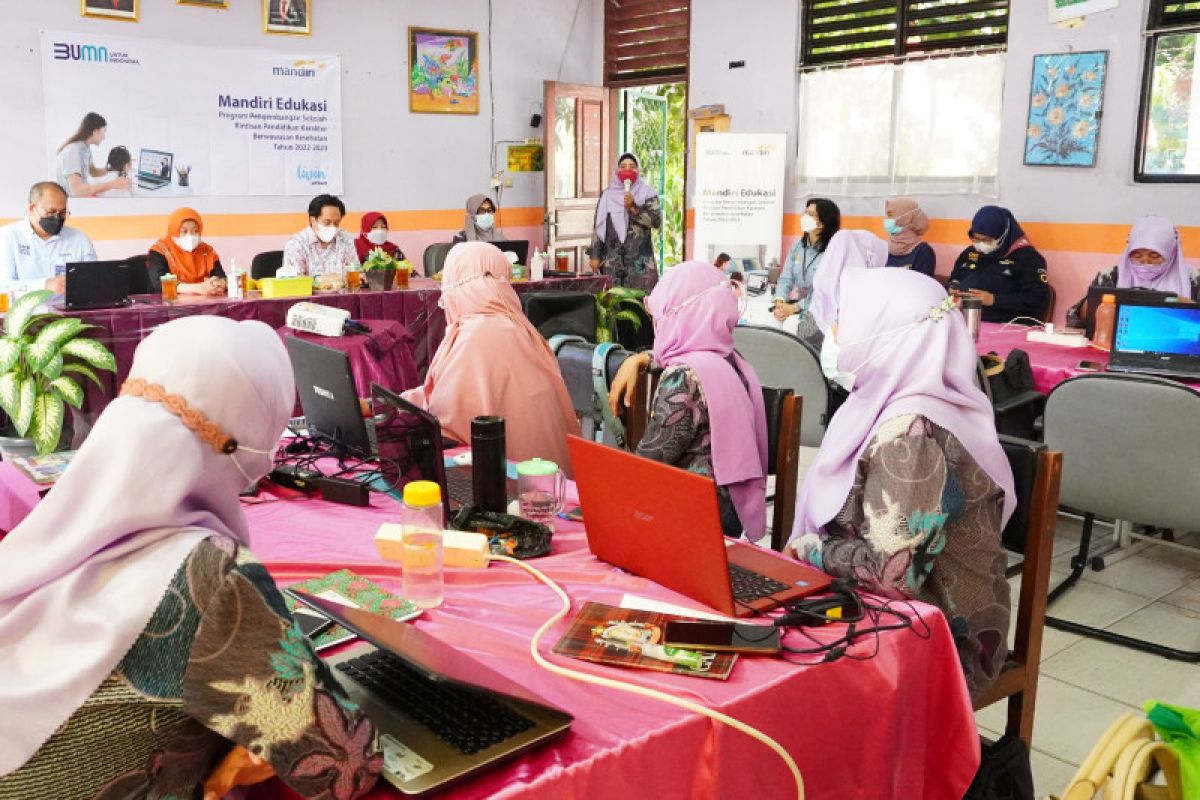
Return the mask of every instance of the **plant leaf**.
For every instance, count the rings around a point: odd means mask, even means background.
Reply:
[[[9,372],[0,376],[0,408],[15,422],[19,410],[21,378],[16,372]]]
[[[43,455],[52,452],[58,444],[62,432],[64,417],[64,404],[62,399],[52,392],[38,395],[33,405],[32,423],[30,427],[31,437],[34,441],[38,453]]]
[[[37,397],[36,385],[37,381],[35,377],[30,376],[22,379],[19,390],[19,399],[15,414],[10,415],[18,435],[24,437],[28,431],[32,420],[34,409],[34,403]]]
[[[18,339],[0,339],[0,374],[9,372],[18,363],[23,347],[23,343]]]
[[[54,391],[67,403],[77,409],[81,408],[84,398],[84,391],[81,385],[75,379],[65,376],[60,376],[50,382],[50,388]]]
[[[68,363],[63,368],[63,373],[72,372],[81,374],[87,377],[99,388],[104,389],[103,385],[94,370],[87,365],[75,363]]]
[[[17,338],[22,334],[34,315],[35,310],[54,294],[48,290],[38,290],[24,295],[15,302],[5,316],[4,323],[5,335],[10,338]]]
[[[78,338],[69,341],[61,347],[63,355],[74,356],[83,360],[95,368],[116,372],[116,364],[114,356],[104,345],[93,339]]]
[[[50,361],[39,370],[38,373],[52,380],[59,377],[63,371],[64,365],[62,354],[56,351]]]
[[[27,352],[27,359],[34,370],[41,370],[58,352],[61,346],[78,334],[87,326],[77,318],[66,317],[56,319],[41,328]]]

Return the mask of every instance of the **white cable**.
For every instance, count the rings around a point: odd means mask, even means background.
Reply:
[[[1045,330],[1046,324],[1040,320],[1029,316],[1018,316],[1005,323],[1001,326],[1000,330],[1003,331],[1014,325],[1021,324],[1019,321],[1024,320],[1024,321],[1036,323],[1037,326]]]
[[[563,607],[543,623],[534,635],[530,643],[530,652],[535,663],[548,671],[570,679],[593,684],[659,700],[702,715],[731,727],[761,742],[773,750],[785,762],[795,781],[798,800],[804,800],[804,786],[802,776],[793,758],[778,742],[760,731],[732,717],[694,702],[634,684],[629,684],[560,666],[547,661],[538,650],[539,641],[546,631],[570,612],[571,604],[569,597],[554,581],[527,563],[507,556],[489,555],[489,560],[509,562],[523,568],[555,592],[563,603]]]

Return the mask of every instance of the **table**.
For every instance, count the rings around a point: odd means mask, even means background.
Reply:
[[[1075,366],[1085,359],[1107,365],[1110,353],[1090,346],[1069,347],[1026,341],[1026,334],[1031,330],[1029,326],[982,322],[976,345],[977,352],[981,355],[993,352],[1005,358],[1012,349],[1023,349],[1029,356],[1034,382],[1034,389],[1047,395],[1058,384],[1068,379],[1086,373]]]
[[[345,352],[348,356],[359,397],[371,397],[371,383],[377,383],[385,388],[397,393],[419,385],[421,380],[412,356],[411,347],[412,337],[406,327],[398,322],[385,320],[358,320],[370,329],[369,334],[354,334],[335,337],[327,337],[282,327],[277,331],[283,340],[293,337]]]
[[[648,686],[720,709],[772,736],[792,753],[804,775],[807,798],[959,800],[978,764],[978,739],[955,649],[943,617],[932,607],[917,604],[932,631],[926,640],[909,631],[886,632],[879,640],[880,655],[864,662],[845,658],[819,666],[795,667],[775,659],[741,658],[727,682],[600,666],[548,655],[568,623],[560,622],[542,639],[542,654],[582,670]],[[790,777],[783,763],[760,743],[681,709],[550,675],[531,662],[527,645],[535,629],[559,607],[551,591],[511,565],[495,564],[485,570],[447,569],[444,606],[425,612],[416,625],[531,687],[547,700],[568,710],[577,718],[567,737],[499,766],[445,792],[439,798],[469,799],[486,798],[778,798],[790,796]],[[397,521],[398,503],[387,497],[373,494],[370,508],[352,508],[306,498],[247,506],[251,548],[281,585],[348,567],[390,588],[399,589],[399,565],[380,561],[371,539],[380,523]],[[617,605],[624,592],[694,606],[683,597],[599,561],[588,551],[582,526],[560,521],[550,556],[532,562],[566,589],[576,611],[585,599]],[[259,798],[291,796],[278,782],[254,793]],[[400,797],[382,782],[370,798]],[[865,653],[875,645],[868,641],[853,646],[852,653]],[[0,486],[14,480],[0,463]],[[817,635],[837,636],[840,625]],[[567,503],[578,502],[571,486]]]

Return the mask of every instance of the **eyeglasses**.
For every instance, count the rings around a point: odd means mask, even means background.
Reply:
[[[66,209],[59,211],[55,211],[47,212],[40,208],[35,206],[35,209],[41,217],[57,217],[63,220],[67,219],[70,215],[70,211]]]

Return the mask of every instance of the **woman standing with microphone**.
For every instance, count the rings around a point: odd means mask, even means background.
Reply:
[[[639,176],[637,158],[627,152],[620,157],[613,182],[600,196],[595,217],[595,231],[589,252],[591,268],[612,276],[614,285],[650,291],[658,282],[658,271],[654,252],[653,231],[662,225],[661,201],[656,191]]]

